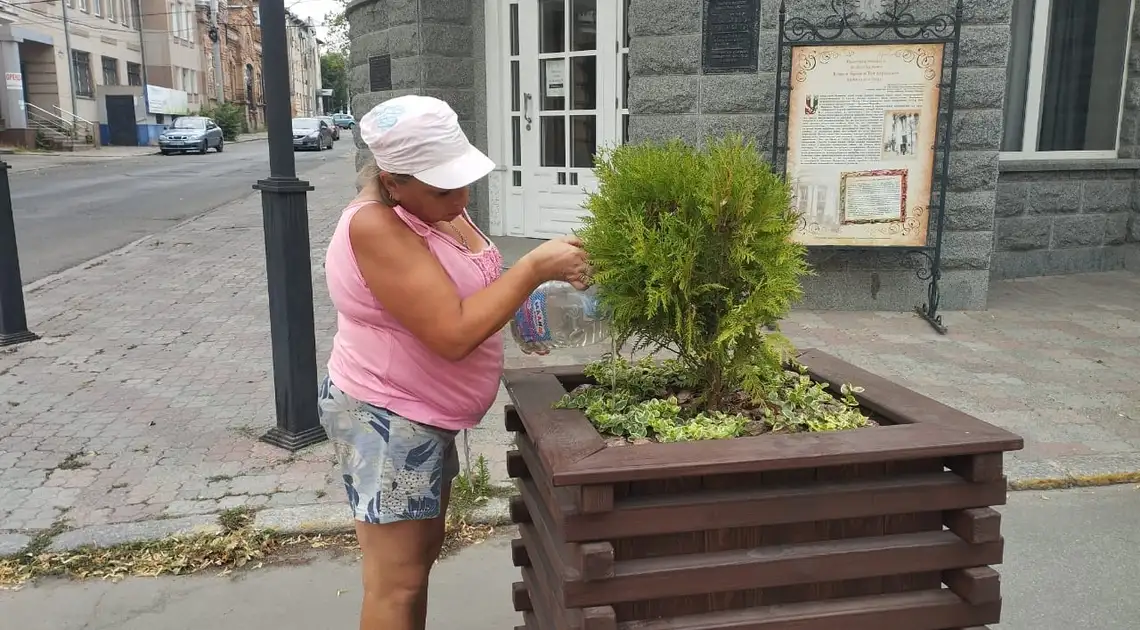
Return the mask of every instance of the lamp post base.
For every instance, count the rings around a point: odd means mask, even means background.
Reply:
[[[38,340],[39,336],[29,331],[21,331],[23,332],[9,333],[0,333],[0,347],[9,346],[32,341]]]
[[[294,433],[279,427],[272,428],[258,439],[264,442],[291,452],[295,452],[327,440],[327,436],[322,426],[316,426]]]

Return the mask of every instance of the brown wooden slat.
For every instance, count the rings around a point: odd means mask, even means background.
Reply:
[[[556,474],[589,455],[606,448],[606,444],[595,429],[580,411],[571,409],[554,409],[554,405],[566,394],[566,390],[555,375],[536,370],[511,370],[504,373],[503,382],[515,406],[519,411],[525,430],[534,444],[546,469]]]
[[[969,543],[982,543],[995,541],[1001,538],[1001,513],[991,508],[985,507],[962,510],[949,511],[944,514],[944,522],[948,529]]]
[[[542,535],[533,525],[524,525],[519,527],[520,535],[530,550],[535,550],[531,554],[532,566],[523,568],[524,583],[528,574],[535,580],[527,584],[532,602],[536,605],[538,618],[547,618],[549,622],[542,624],[543,628],[551,627],[561,630],[584,630],[584,621],[581,608],[565,608],[562,586],[563,582],[558,574],[559,568],[555,566],[556,560],[544,551],[548,546],[537,538]]]
[[[947,466],[953,471],[970,481],[990,481],[1002,478],[1003,474],[1003,453],[998,452],[951,458],[947,459]]]
[[[818,583],[974,567],[1002,562],[1003,541],[971,546],[949,531],[914,534],[771,546],[739,550],[666,556],[616,563],[613,578],[591,582],[570,582],[565,585],[565,603],[574,607],[702,594]]]
[[[530,566],[530,562],[527,550],[524,542],[520,539],[511,539],[511,553],[513,566],[518,567],[523,567]]]
[[[518,524],[527,523],[531,522],[531,517],[527,508],[521,496],[516,495],[510,498],[508,508],[511,522]]]
[[[1000,576],[996,570],[986,566],[975,566],[977,567],[949,570],[944,572],[943,580],[949,588],[964,600],[972,604],[985,604],[1000,601]],[[1000,562],[987,562],[982,564],[1000,564]]]
[[[509,478],[529,478],[530,474],[525,461],[519,451],[515,450],[509,450],[506,456],[506,465],[507,473]]]
[[[615,569],[615,551],[613,545],[607,541],[599,543],[585,543],[578,546],[578,553],[580,557],[580,562],[578,568],[582,581],[591,581],[613,577]]]
[[[582,610],[582,622],[583,630],[617,630],[617,622],[615,613],[613,608],[609,606],[597,607],[586,608]]]
[[[504,422],[506,430],[510,433],[518,433],[525,432],[525,427],[518,412],[516,407],[512,404],[508,404],[504,406]]]
[[[584,514],[606,512],[612,510],[614,505],[614,499],[613,486],[609,484],[603,485],[593,485],[581,486],[575,494],[575,501],[579,512]]]
[[[512,601],[514,606],[514,610],[518,612],[524,612],[533,611],[533,606],[528,592],[526,586],[523,582],[516,582],[512,584]]]
[[[523,614],[524,623],[523,630],[546,630],[541,627],[535,615],[529,612]],[[516,630],[520,630],[517,627]]]
[[[551,574],[558,580],[559,589],[564,581],[582,579],[578,569],[580,552],[578,544],[564,543],[559,529],[550,519],[546,511],[542,506],[533,482],[526,480],[517,480],[531,523],[520,525],[520,531],[525,527],[531,527],[542,547],[534,547],[530,541],[526,541],[532,566],[544,562],[550,565]]]
[[[516,434],[515,444],[529,472],[529,478],[539,492],[544,505],[548,509],[554,524],[560,528],[566,516],[577,513],[578,509],[574,494],[576,489],[570,488],[556,488],[550,484],[550,473],[534,444],[526,434]]]
[[[545,595],[547,592],[543,580],[534,568],[529,567],[522,569],[523,584],[524,583],[535,609],[529,613],[533,616],[534,626],[540,630],[582,630],[580,625],[572,625],[571,620],[561,613]],[[531,626],[529,618],[526,625]]]
[[[1020,440],[979,432],[969,432],[933,423],[875,427],[844,431],[772,435],[743,438],[675,443],[654,443],[618,448],[606,448],[553,472],[553,485],[558,486],[593,484],[718,474],[733,474],[822,467],[880,463],[890,461],[937,458],[1019,448]],[[578,412],[578,417],[560,417],[561,422],[583,425],[593,430],[585,416]]]
[[[763,488],[758,490],[706,491],[694,494],[620,500],[612,512],[590,515],[567,515],[563,524],[563,532],[569,542],[589,541],[728,528],[797,523],[912,513],[917,505],[932,512],[1004,504],[1006,497],[1005,482],[971,483],[949,472],[929,475],[915,475],[877,480],[827,484],[813,484],[784,488]]]
[[[1000,603],[972,607],[948,590],[941,590],[843,599],[755,608],[682,617],[619,623],[619,630],[785,630],[882,630],[886,629],[931,630],[995,623],[1000,616]]]

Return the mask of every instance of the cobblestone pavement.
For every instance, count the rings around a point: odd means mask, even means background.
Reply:
[[[85,528],[152,519],[194,518],[238,506],[260,508],[326,504],[337,509],[344,493],[331,468],[331,450],[326,443],[292,456],[256,440],[274,421],[260,200],[256,195],[38,284],[27,294],[29,320],[43,340],[0,351],[0,543],[23,540],[15,532],[44,529],[64,519],[70,527]],[[1140,412],[1134,379],[1140,372],[1140,276],[1117,273],[1002,283],[995,288],[991,311],[947,316],[951,334],[942,338],[912,315],[889,313],[796,313],[785,328],[800,345],[819,347],[1027,437],[1027,450],[1010,458],[1012,475],[1034,477],[1140,468]],[[351,164],[346,160],[319,167],[308,176],[317,189],[309,195],[319,357],[327,356],[335,322],[321,276],[322,251],[343,205],[353,193]],[[494,410],[472,435],[473,451],[487,454],[498,478],[505,478],[503,460],[508,439],[502,427],[502,392]],[[595,347],[558,353],[545,358],[522,357],[508,341],[509,366],[583,362],[599,352]]]

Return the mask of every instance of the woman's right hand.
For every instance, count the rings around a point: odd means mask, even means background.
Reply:
[[[588,270],[586,255],[579,238],[567,235],[547,241],[522,257],[532,268],[539,282],[556,280],[569,282],[580,290],[587,288]]]

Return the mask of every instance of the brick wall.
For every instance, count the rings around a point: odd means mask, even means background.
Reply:
[[[701,72],[702,16],[705,0],[632,0],[630,11],[630,141],[678,138],[697,145],[708,137],[740,132],[767,152],[771,142],[779,0],[762,0],[759,66],[757,73],[703,76]],[[960,59],[954,141],[951,160],[943,260],[942,309],[984,309],[988,288],[1003,103],[1009,43],[1011,0],[966,0]],[[842,252],[819,249],[811,254],[818,275],[806,280],[803,307],[888,310],[908,310],[925,301],[926,281],[919,279],[912,266],[920,259],[887,255],[873,251]],[[787,13],[817,22],[831,13],[831,0],[786,0]],[[920,17],[953,11],[950,0],[925,0],[914,5],[912,13]]]
[[[456,112],[469,139],[482,150],[487,150],[486,86],[483,0],[357,0],[349,4],[347,14],[350,27],[349,87],[353,95],[352,110],[358,118],[383,101],[405,94],[417,94],[435,97],[447,101]],[[369,79],[369,59],[377,55],[391,55],[391,90],[372,91]],[[484,179],[473,186],[469,211],[474,221],[483,229],[487,229],[487,184]],[[373,159],[356,133],[358,167]]]

